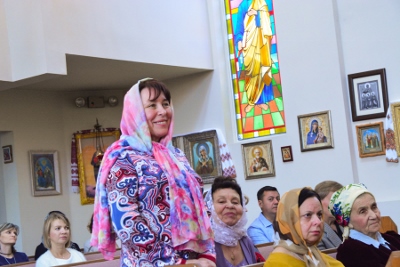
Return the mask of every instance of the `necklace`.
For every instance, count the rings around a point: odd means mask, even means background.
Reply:
[[[9,262],[7,258],[3,256],[2,257],[7,261],[8,265],[9,265],[14,264],[12,262]],[[13,257],[14,261],[14,263],[15,265],[16,261],[15,257]],[[7,254],[9,255],[13,254],[11,253],[12,254]],[[3,254],[2,252],[1,254]]]
[[[0,252],[1,255],[5,255],[8,256],[12,255],[12,252],[7,254],[5,253]]]
[[[4,253],[0,251],[0,254],[8,256],[13,254],[12,253],[12,252],[8,254]]]
[[[236,249],[236,247],[233,247],[233,249],[230,249],[230,247],[226,247],[228,251],[230,254],[229,256],[232,263],[234,263],[236,258],[235,253],[234,253]]]

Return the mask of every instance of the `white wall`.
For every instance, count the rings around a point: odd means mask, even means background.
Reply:
[[[386,163],[384,156],[362,159],[358,157],[355,133],[355,125],[373,121],[352,122],[348,101],[347,74],[386,67],[390,100],[400,100],[400,91],[395,88],[400,78],[396,73],[400,53],[397,49],[400,40],[395,31],[400,19],[395,15],[399,4],[395,1],[384,0],[377,6],[375,1],[304,1],[300,4],[294,1],[274,1],[281,73],[287,128],[286,134],[239,142],[236,138],[225,31],[224,9],[222,1],[190,1],[189,12],[181,16],[170,16],[159,10],[167,8],[166,13],[175,14],[167,4],[159,3],[153,17],[138,13],[139,18],[156,28],[165,22],[170,28],[180,23],[181,34],[160,32],[158,42],[167,47],[150,53],[141,53],[129,46],[137,43],[132,38],[144,34],[148,39],[151,35],[144,28],[131,28],[139,22],[122,7],[138,10],[143,6],[149,8],[152,2],[123,2],[95,4],[91,1],[83,3],[76,1],[41,1],[44,22],[54,20],[54,25],[48,22],[44,28],[46,51],[56,58],[62,51],[77,54],[115,58],[127,58],[159,63],[168,63],[185,66],[201,65],[215,70],[178,79],[166,81],[172,92],[176,115],[175,135],[212,128],[220,128],[225,134],[236,168],[239,182],[250,199],[248,210],[249,223],[257,216],[259,211],[256,201],[256,190],[265,185],[276,186],[281,193],[296,187],[313,186],[324,180],[331,179],[345,184],[355,181],[364,182],[376,196],[384,215],[390,215],[400,226],[400,215],[393,209],[400,204],[399,181],[396,176],[399,172],[399,164]],[[9,90],[0,93],[0,131],[13,131],[14,167],[11,203],[7,208],[7,219],[21,225],[21,249],[31,255],[39,242],[44,217],[49,210],[63,210],[71,220],[73,233],[72,239],[80,245],[89,237],[86,226],[93,209],[92,205],[80,206],[80,196],[71,192],[70,183],[70,145],[72,133],[78,130],[92,128],[97,117],[104,127],[118,127],[120,119],[122,107],[97,109],[76,108],[72,101],[78,96],[117,94],[121,102],[124,91],[76,92],[54,92]],[[59,151],[61,170],[62,196],[32,197],[28,161],[28,150],[49,149]],[[297,115],[331,109],[335,148],[300,153]],[[244,181],[241,148],[242,143],[272,139],[275,161],[276,177]],[[283,163],[280,154],[280,146],[292,145],[294,156],[294,162]],[[109,43],[96,42],[104,34],[111,37]],[[102,14],[110,25],[104,25],[95,14]],[[0,10],[9,0],[0,0]],[[188,21],[193,16],[193,23],[181,23],[183,18]],[[81,28],[90,33],[86,40]],[[117,16],[119,20],[113,24],[111,20]],[[197,44],[206,49],[196,50]],[[65,21],[70,14],[71,22]],[[80,28],[75,26],[76,21],[80,23]],[[3,164],[3,173],[8,172]],[[178,4],[189,5],[186,1]]]
[[[0,224],[7,221],[11,222],[20,223],[20,214],[16,212],[12,212],[13,210],[18,209],[20,202],[19,204],[18,194],[16,194],[18,186],[18,181],[15,179],[16,175],[16,167],[14,161],[6,164],[0,164]],[[8,131],[0,132],[0,147],[11,145],[13,149],[14,144],[13,139],[13,133]],[[21,248],[21,240],[18,239],[17,248]],[[1,162],[3,163],[3,157],[0,158]]]
[[[138,62],[155,63],[164,65],[212,69],[211,47],[209,41],[209,34],[207,16],[207,6],[203,0],[191,0],[189,7],[186,0],[175,0],[173,5],[166,1],[124,1],[88,0],[83,2],[78,0],[63,0],[59,1],[45,0],[38,1],[34,0],[23,1],[17,0],[0,0],[0,20],[5,23],[0,23],[0,48],[5,48],[0,50],[0,66],[0,79],[7,81],[14,81],[42,74],[52,73],[61,75],[67,73],[65,55],[71,54]]]
[[[355,129],[355,125],[385,120],[369,120],[357,123],[351,122],[351,112],[348,99],[347,74],[385,67],[387,71],[390,101],[399,101],[399,92],[396,88],[398,76],[394,73],[400,54],[397,49],[400,39],[389,25],[399,25],[399,19],[395,14],[399,4],[394,1],[385,1],[376,9],[373,1],[304,1],[300,2],[286,1],[274,1],[276,26],[287,130],[285,134],[238,142],[235,136],[235,126],[232,115],[234,110],[232,105],[226,106],[226,100],[232,100],[232,88],[225,70],[229,69],[226,53],[227,49],[226,40],[220,37],[225,33],[225,19],[218,22],[215,18],[218,14],[223,14],[223,5],[219,6],[213,1],[208,1],[210,16],[215,71],[208,75],[220,80],[214,84],[222,93],[221,105],[205,104],[202,111],[224,114],[223,123],[219,115],[209,118],[201,125],[190,118],[181,117],[185,126],[192,125],[192,130],[199,130],[217,125],[224,128],[230,150],[236,166],[239,181],[244,191],[250,198],[248,217],[250,223],[258,214],[259,210],[256,202],[256,191],[264,185],[276,186],[281,193],[293,188],[307,186],[313,187],[318,183],[325,180],[335,180],[343,184],[354,182],[364,182],[375,195],[384,215],[390,215],[399,226],[400,216],[392,207],[400,204],[400,198],[397,193],[400,183],[396,177],[400,165],[386,162],[384,156],[359,159]],[[300,152],[297,116],[324,110],[330,110],[332,115],[333,132],[335,145],[334,149],[305,152]],[[276,177],[245,181],[242,163],[241,144],[260,140],[272,140],[275,159]],[[294,156],[294,162],[282,163],[280,146],[292,145]],[[194,103],[180,103],[180,112],[188,112]],[[378,48],[374,38],[381,39],[382,49]],[[370,42],[363,42],[367,35],[372,37]],[[371,19],[373,14],[383,18],[375,20]],[[375,32],[377,38],[366,33]],[[389,36],[393,38],[385,43]]]
[[[108,91],[72,92],[63,94],[63,100],[61,103],[63,116],[63,130],[64,134],[61,141],[66,149],[63,152],[65,156],[68,160],[66,166],[67,168],[65,177],[68,181],[68,191],[65,193],[69,195],[68,205],[70,210],[70,214],[69,218],[72,225],[72,240],[77,243],[83,248],[84,242],[91,237],[86,227],[93,212],[93,204],[81,205],[80,194],[71,193],[70,171],[71,147],[71,139],[74,132],[87,129],[93,129],[96,122],[96,117],[103,128],[110,127],[119,128],[121,118],[122,110],[123,97],[125,93],[129,88],[125,91],[119,90]],[[108,99],[109,96],[116,96],[119,100],[119,104],[115,107],[106,106],[105,108],[77,108],[74,104],[74,99],[79,96],[104,96],[104,99]]]
[[[388,90],[389,102],[400,102],[400,97],[398,67],[400,60],[399,45],[400,47],[400,38],[394,29],[400,27],[400,19],[397,13],[400,7],[400,2],[387,0],[381,1],[377,4],[372,1],[336,1],[338,11],[340,26],[340,30],[342,41],[345,75],[375,69],[386,68],[386,73]],[[384,156],[369,158],[359,158],[357,154],[355,158],[359,180],[367,185],[370,190],[375,193],[376,198],[384,206],[386,201],[395,203],[400,206],[400,198],[398,192],[400,185],[400,180],[398,179],[399,169],[399,164],[385,162]],[[377,119],[357,122],[351,122],[351,130],[352,138],[356,140],[355,126],[380,121],[384,121],[384,118]],[[400,213],[392,211],[391,216],[395,216],[397,225],[400,225]],[[355,141],[350,149],[357,152],[357,144]],[[346,119],[351,120],[350,114]]]

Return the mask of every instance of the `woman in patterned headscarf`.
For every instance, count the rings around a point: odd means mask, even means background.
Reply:
[[[105,153],[97,181],[94,211],[93,231],[91,245],[97,246],[106,259],[112,259],[115,251],[115,233],[121,241],[121,266],[158,266],[188,263],[196,263],[202,266],[215,266],[214,245],[212,231],[202,195],[202,180],[193,170],[182,152],[172,146],[173,110],[170,93],[164,84],[153,79],[146,79],[140,81],[129,90],[125,96],[121,124],[121,138],[110,146]]]
[[[380,211],[374,197],[363,184],[350,184],[337,191],[332,195],[329,207],[330,211],[335,217],[337,222],[344,227],[343,237],[344,241],[339,247],[337,253],[337,259],[341,261],[346,267],[385,267],[391,252],[396,250],[400,250],[400,236],[394,232],[389,232],[382,235],[379,231],[381,227],[381,218]]]
[[[284,194],[278,205],[275,227],[278,234],[275,241],[275,248],[266,261],[264,267],[274,266],[309,267],[323,267],[327,266],[334,267],[343,267],[343,264],[318,250],[317,245],[321,239],[323,234],[323,216],[321,200],[318,194],[310,188],[306,187],[302,189],[294,189]]]

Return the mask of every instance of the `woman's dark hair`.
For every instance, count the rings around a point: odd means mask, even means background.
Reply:
[[[303,204],[305,200],[309,198],[316,197],[319,201],[321,204],[321,199],[320,197],[315,191],[308,187],[304,187],[300,192],[298,199],[298,207],[299,207]],[[280,230],[278,222],[275,220],[273,223],[274,232],[275,231],[279,233],[280,239],[285,240],[289,240],[293,241],[293,239],[290,233],[286,234],[282,234],[282,233]]]
[[[139,86],[139,92],[140,92],[145,88],[153,89],[154,90],[150,90],[149,100],[153,101],[155,100],[163,93],[168,101],[169,102],[171,102],[171,96],[170,92],[164,83],[160,82],[155,79],[150,79],[146,80],[140,81]],[[151,94],[155,93],[154,94],[154,95]]]
[[[300,192],[298,200],[298,206],[300,207],[306,199],[313,197],[316,197],[319,201],[321,204],[321,199],[318,193],[311,189],[312,188],[304,187]]]
[[[88,225],[87,224],[87,228],[90,233],[91,234],[92,234],[93,222],[94,213],[93,215],[92,213],[91,218]]]
[[[240,197],[240,202],[243,207],[242,192],[241,188],[239,185],[236,181],[237,180],[227,177],[219,176],[217,177],[216,177],[213,183],[211,189],[211,191],[212,197],[216,191],[220,189],[225,189],[229,188],[232,189],[238,193]]]

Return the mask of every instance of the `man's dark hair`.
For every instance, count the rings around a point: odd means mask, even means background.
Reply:
[[[257,193],[257,198],[258,200],[262,200],[263,196],[263,193],[267,191],[274,191],[278,192],[277,188],[270,186],[265,186],[261,188]]]

